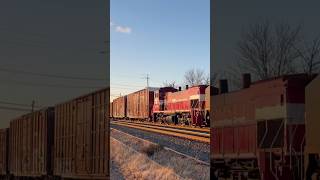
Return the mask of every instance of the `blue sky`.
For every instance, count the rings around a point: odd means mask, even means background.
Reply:
[[[142,78],[148,73],[150,76],[150,86],[157,87],[162,85],[164,81],[175,81],[182,86],[184,73],[189,69],[194,68],[202,69],[209,73],[210,59],[210,0],[111,0],[111,61],[110,65],[111,85],[111,92],[112,98],[120,94],[126,94],[130,92],[144,88],[146,85],[146,80]]]

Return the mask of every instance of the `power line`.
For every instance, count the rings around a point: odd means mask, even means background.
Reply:
[[[144,88],[132,87],[119,87],[111,86],[111,88],[110,86],[111,90],[125,90],[123,89],[130,90],[135,90],[142,89]]]
[[[89,78],[83,77],[69,76],[59,75],[49,74],[39,73],[27,71],[16,70],[5,68],[0,68],[0,72],[1,71],[12,73],[21,74],[26,74],[35,76],[39,76],[52,78],[69,79],[78,80],[101,81],[106,81],[106,79],[100,78]],[[142,85],[135,85],[115,83],[110,83],[112,87],[113,85],[118,86],[126,86],[142,87]]]
[[[4,110],[19,111],[25,111],[23,112],[31,111],[31,109],[19,108],[14,107],[0,106],[0,109]]]
[[[84,89],[91,89],[104,88],[104,86],[72,86],[61,84],[47,84],[37,83],[33,83],[17,81],[15,81],[11,80],[5,83],[10,84],[12,84],[24,86],[32,86],[45,87],[62,88]]]
[[[90,78],[82,77],[70,76],[58,75],[50,74],[40,73],[25,71],[11,69],[5,68],[0,68],[0,71],[9,72],[9,73],[24,74],[36,76],[39,76],[53,78],[65,79],[80,80],[97,81],[106,81],[106,79],[100,78]]]
[[[110,84],[111,88],[113,86],[118,86],[122,87],[120,86],[129,87],[139,87],[139,88],[143,87],[143,85],[139,85],[125,84],[111,83]]]
[[[18,106],[26,107],[30,107],[30,105],[18,103],[9,102],[5,101],[0,101],[0,104],[4,104]],[[35,106],[33,107],[41,108],[41,106]]]
[[[57,46],[47,46],[53,43],[51,42],[47,42],[41,41],[43,42],[37,41],[36,41],[28,39],[24,39],[20,38],[21,39],[12,39],[9,41],[0,41],[6,44],[8,46],[12,45],[16,47],[17,46],[25,46],[33,48],[43,48],[54,49],[61,50],[59,49],[65,50],[69,50],[67,51],[74,50],[88,50],[94,52],[92,51],[98,52],[102,50],[102,48],[100,47],[92,48],[94,47],[81,47],[77,48],[69,47],[64,47],[56,45]],[[104,42],[100,41],[102,42],[97,42],[103,44],[104,44]]]

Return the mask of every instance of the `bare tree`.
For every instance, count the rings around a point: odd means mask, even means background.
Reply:
[[[308,42],[304,42],[303,46],[301,48],[297,48],[297,50],[301,58],[302,62],[303,72],[309,74],[317,73],[319,71],[320,65],[320,37],[316,38],[309,43]]]
[[[299,58],[299,54],[296,50],[295,46],[299,43],[300,37],[300,26],[293,27],[287,24],[283,24],[273,25],[267,21],[263,21],[252,25],[249,30],[243,33],[241,39],[238,43],[237,49],[238,55],[238,64],[241,69],[247,69],[245,70],[260,79],[266,79],[272,77],[290,73],[294,73],[296,70],[292,63]]]
[[[165,81],[163,84],[164,87],[171,87],[175,88],[176,86],[176,82],[175,81],[169,82]]]
[[[191,69],[187,71],[186,72],[184,76],[185,82],[185,83],[192,86],[196,85],[207,84],[210,80],[210,76],[206,76],[204,71],[200,69]]]
[[[211,84],[210,81],[210,74],[207,74],[204,78],[203,82],[204,82],[205,85],[210,85]]]

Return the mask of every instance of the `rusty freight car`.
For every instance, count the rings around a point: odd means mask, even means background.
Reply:
[[[306,135],[305,140],[306,138],[305,163],[305,168],[306,176],[311,177],[312,175],[316,177],[316,179],[319,179],[320,175],[320,143],[319,139],[320,133],[319,134],[320,120],[320,113],[319,109],[320,105],[320,94],[319,96],[320,88],[320,76],[316,78],[307,86],[306,91],[306,113],[305,111],[306,117]]]
[[[152,115],[152,111],[154,100],[154,91],[158,90],[158,88],[147,88],[127,95],[127,117],[130,119],[136,119],[145,120],[150,119]]]
[[[52,175],[52,155],[53,137],[54,115],[54,108],[46,108],[41,110],[21,116],[10,122],[9,141],[10,157],[9,164],[9,168],[10,174],[16,177],[34,177],[43,178]]]
[[[112,118],[113,118],[113,102],[110,102],[109,107],[109,117]]]
[[[312,78],[305,74],[300,74],[283,76],[251,83],[251,79],[249,74],[243,75],[243,88],[232,92],[228,92],[228,85],[226,80],[220,82],[220,94],[212,96],[212,109],[211,148],[212,165],[217,176],[226,176],[266,179],[286,179],[303,178],[303,153],[305,128],[304,123],[304,94],[305,87]]]
[[[77,98],[55,106],[55,125],[54,129],[55,135],[54,148],[54,175],[62,178],[81,179],[108,179],[109,173],[109,164],[108,160],[109,156],[109,103],[110,88],[106,88]]]
[[[112,105],[112,112],[113,118],[120,119],[122,119],[126,117],[127,105],[127,96],[122,96],[120,97],[119,97],[113,100]]]
[[[9,173],[8,164],[8,157],[9,153],[8,144],[9,141],[8,136],[9,129],[7,128],[5,129],[0,129],[0,179],[3,178],[3,179],[7,177]]]

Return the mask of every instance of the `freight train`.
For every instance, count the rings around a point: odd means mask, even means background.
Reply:
[[[163,88],[148,88],[116,99],[110,103],[108,88],[91,93],[57,105],[23,115],[11,121],[9,128],[0,129],[0,179],[108,179],[109,171],[109,117],[123,119],[144,119],[154,121],[165,121],[165,119],[178,120],[178,123],[189,124],[194,124],[195,115],[202,113],[202,125],[211,120],[211,158],[212,178],[257,179],[309,179],[312,175],[320,177],[320,147],[319,138],[320,76],[314,79],[315,75],[300,74],[283,76],[251,83],[251,77],[247,73],[243,77],[243,86],[240,90],[229,92],[227,80],[220,80],[218,88],[211,86],[200,86],[188,87],[184,90],[167,87]]]
[[[206,100],[210,99],[210,87],[206,85],[197,85],[189,88],[187,84],[185,90],[181,90],[181,86],[177,89],[172,87],[152,88],[148,88],[114,99],[110,108],[110,117],[114,119],[148,120],[153,122],[170,123],[188,125],[206,126],[210,127],[209,106]]]
[[[10,122],[10,127],[5,129],[0,129],[0,179],[100,179],[109,179],[109,113],[109,96],[110,92],[109,87],[101,90],[85,95],[63,103],[26,114],[15,119]]]
[[[308,84],[315,76],[313,75],[301,74],[289,75],[253,82],[252,83],[250,74],[243,74],[243,86],[240,90],[228,92],[228,80],[220,80],[219,87],[219,94],[211,94],[211,125],[211,171],[212,178],[253,179],[276,180],[301,180],[305,178],[305,173],[308,166],[310,171],[319,170],[319,165],[308,165],[304,165],[304,161],[311,159],[312,162],[319,162],[319,133],[319,116],[312,115],[314,119],[306,121],[311,125],[306,126],[305,113],[312,109],[319,112],[319,100],[319,88],[313,91],[312,96],[306,96],[311,99],[317,96],[317,104],[312,104],[312,106],[305,106],[305,89]],[[306,157],[304,152],[309,152]],[[309,135],[306,140],[305,134]]]

